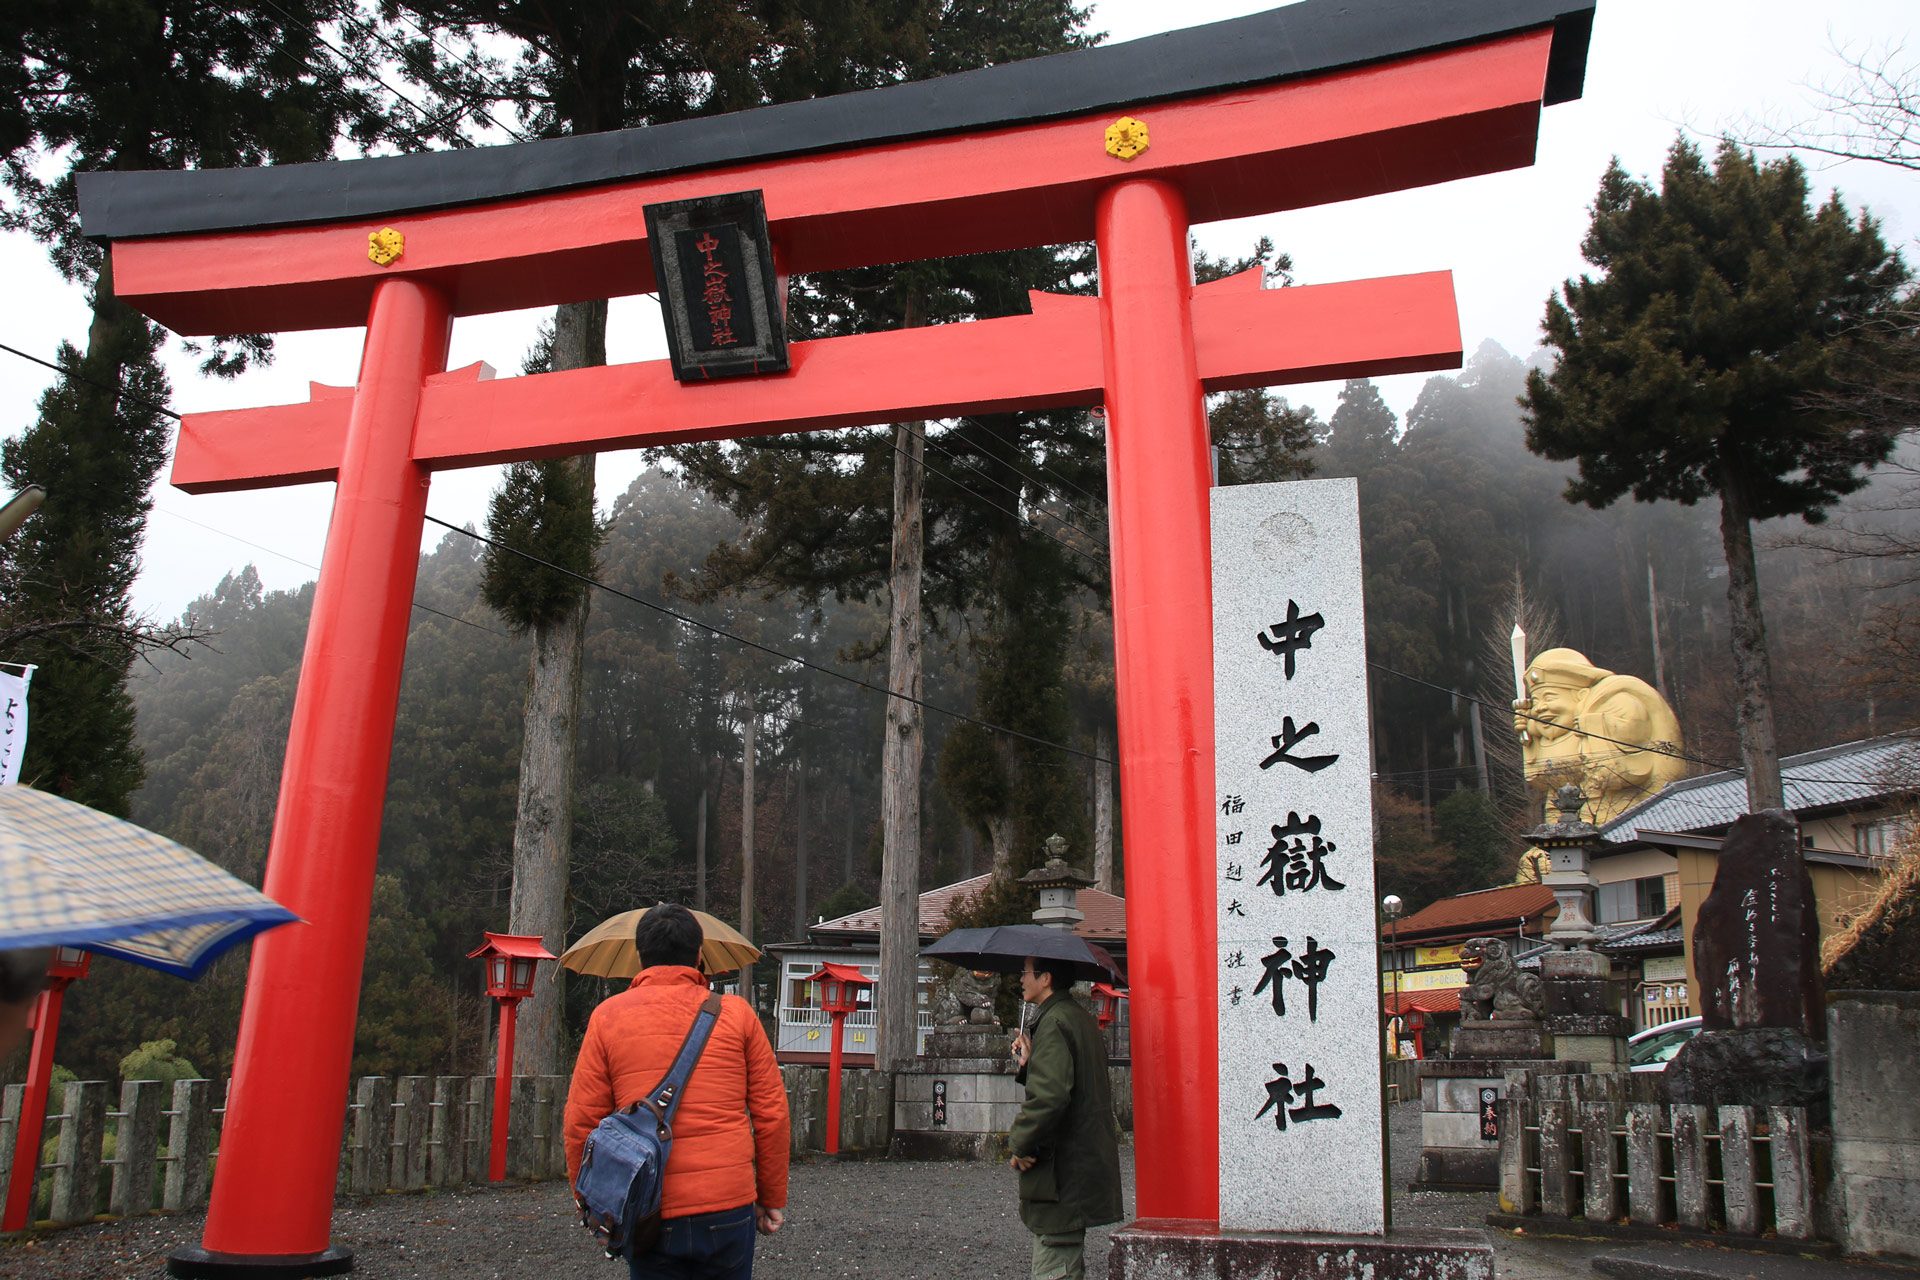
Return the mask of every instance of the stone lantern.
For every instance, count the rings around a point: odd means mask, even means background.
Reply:
[[[1543,824],[1527,834],[1526,839],[1549,856],[1550,867],[1541,880],[1554,894],[1559,913],[1545,940],[1559,948],[1541,955],[1540,967],[1548,1029],[1552,1032],[1556,1059],[1586,1063],[1595,1071],[1622,1069],[1627,1061],[1625,1042],[1631,1026],[1619,1012],[1616,985],[1611,978],[1611,959],[1589,947],[1597,935],[1588,908],[1592,896],[1591,853],[1601,842],[1599,828],[1579,817],[1587,798],[1572,784],[1559,788],[1554,801],[1559,821]]]
[[[1032,915],[1034,922],[1047,927],[1070,931],[1085,919],[1085,914],[1076,907],[1077,891],[1095,884],[1094,879],[1066,862],[1065,855],[1067,846],[1064,838],[1055,833],[1043,843],[1049,857],[1044,865],[1019,878],[1019,883],[1039,890],[1040,906]]]
[[[1558,789],[1553,804],[1559,811],[1558,821],[1545,822],[1526,834],[1525,839],[1546,854],[1551,868],[1542,875],[1541,883],[1553,891],[1559,911],[1545,938],[1563,949],[1587,945],[1596,936],[1589,908],[1593,887],[1591,875],[1591,851],[1601,842],[1599,829],[1579,816],[1587,800],[1579,787],[1569,784]]]

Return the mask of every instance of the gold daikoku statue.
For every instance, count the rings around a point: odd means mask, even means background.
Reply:
[[[1678,719],[1659,692],[1642,679],[1596,667],[1580,652],[1563,647],[1543,652],[1526,665],[1522,682],[1526,697],[1516,702],[1515,728],[1521,737],[1525,775],[1530,787],[1549,797],[1562,785],[1576,784],[1587,798],[1580,817],[1600,826],[1684,775],[1684,762],[1670,753],[1680,748]]]

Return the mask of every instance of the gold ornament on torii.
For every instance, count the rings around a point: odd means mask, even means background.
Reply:
[[[1526,665],[1522,682],[1526,697],[1516,701],[1514,727],[1521,738],[1525,776],[1530,787],[1546,797],[1571,782],[1588,798],[1580,817],[1599,826],[1684,776],[1684,762],[1672,753],[1681,750],[1678,720],[1661,694],[1644,680],[1593,666],[1582,653],[1565,647],[1544,651]]]

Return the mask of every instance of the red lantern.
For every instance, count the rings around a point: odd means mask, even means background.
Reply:
[[[539,960],[557,958],[544,947],[541,937],[485,932],[486,942],[469,954],[469,958],[485,958],[488,995],[500,1003],[500,1015],[489,1173],[489,1181],[499,1182],[505,1179],[505,1161],[517,1003],[533,994],[533,984]]]
[[[822,1008],[832,1017],[832,1032],[830,1053],[825,1151],[829,1154],[837,1154],[839,1147],[840,1088],[845,1017],[856,1009],[861,991],[873,987],[873,980],[861,975],[855,967],[828,962],[805,980],[821,984]]]
[[[1104,1031],[1112,1025],[1117,1017],[1120,1001],[1126,997],[1127,993],[1107,983],[1094,983],[1091,989],[1091,997],[1095,1014],[1099,1028]]]
[[[34,1154],[40,1150],[59,1023],[65,988],[88,973],[92,953],[76,947],[58,946],[53,948],[49,964],[47,988],[40,993],[30,1018],[33,1034],[25,1091],[15,1146],[16,1155],[8,1184],[4,1212],[0,1212],[0,1230],[17,1231],[27,1227],[38,1164]]]

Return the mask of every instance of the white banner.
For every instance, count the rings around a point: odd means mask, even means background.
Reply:
[[[0,785],[15,785],[18,781],[28,733],[28,689],[35,667],[28,665],[17,675],[0,670]]]

